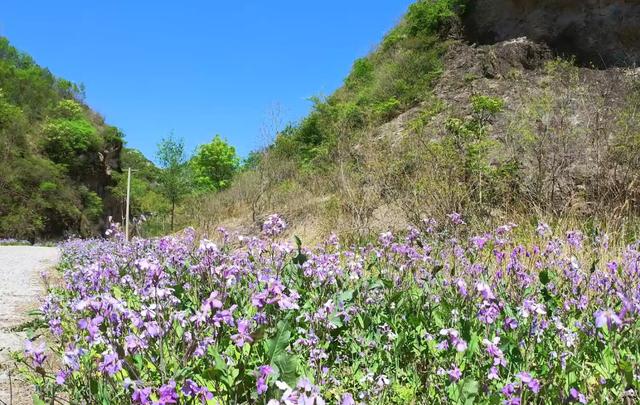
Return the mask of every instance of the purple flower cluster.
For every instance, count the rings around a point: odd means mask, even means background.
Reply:
[[[586,232],[568,231],[555,236],[552,228],[543,223],[527,231],[511,223],[472,236],[461,215],[453,213],[441,224],[429,219],[405,232],[384,233],[373,243],[345,247],[335,235],[312,250],[279,240],[288,225],[277,214],[267,218],[259,236],[238,235],[222,230],[217,238],[197,240],[192,229],[160,239],[124,241],[118,227],[111,227],[109,240],[70,240],[63,245],[62,272],[65,286],[50,291],[41,308],[50,331],[50,349],[28,341],[23,360],[34,372],[38,395],[47,399],[62,394],[72,403],[194,404],[242,403],[295,404],[321,404],[412,403],[603,403],[631,395],[629,390],[637,386],[640,369],[638,314],[640,310],[640,242],[621,248],[602,235],[591,239]],[[47,368],[54,367],[52,376],[43,377]]]

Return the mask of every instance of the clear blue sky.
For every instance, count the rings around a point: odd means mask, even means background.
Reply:
[[[269,107],[276,102],[283,108],[285,121],[294,121],[304,116],[310,108],[307,98],[314,95],[327,95],[340,86],[355,59],[367,54],[399,20],[412,0],[326,0],[176,1],[108,0],[99,1],[3,0],[0,9],[0,35],[7,36],[14,46],[28,53],[58,76],[86,85],[87,102],[111,123],[124,131],[128,145],[139,149],[152,158],[158,141],[172,131],[179,137],[183,137],[189,150],[219,134],[228,139],[243,156],[260,145],[259,131]]]

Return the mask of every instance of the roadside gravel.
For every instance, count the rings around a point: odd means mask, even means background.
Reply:
[[[27,312],[39,307],[41,297],[44,293],[44,287],[40,276],[41,272],[49,270],[56,264],[59,258],[58,248],[23,246],[0,246],[0,404],[9,404],[10,399],[9,390],[9,374],[12,367],[9,354],[11,351],[22,350],[26,335],[22,332],[14,332],[10,330],[16,327],[28,320]],[[13,394],[13,405],[32,403],[30,389],[14,374],[12,378]]]

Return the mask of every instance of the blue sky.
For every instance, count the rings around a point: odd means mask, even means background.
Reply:
[[[240,1],[148,1],[126,0],[91,1],[3,0],[0,12],[0,34],[9,38],[13,45],[33,56],[38,63],[49,68],[54,74],[85,85],[88,104],[106,117],[107,122],[123,129],[129,147],[137,148],[152,158],[158,141],[171,132],[185,139],[188,151],[220,134],[232,143],[243,157],[261,144],[260,129],[271,105],[280,105],[284,121],[294,121],[304,116],[310,108],[308,96],[327,95],[340,86],[355,59],[367,54],[399,20],[412,0],[335,0],[313,1],[304,0]]]

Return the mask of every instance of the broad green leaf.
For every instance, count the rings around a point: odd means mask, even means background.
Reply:
[[[476,380],[469,378],[464,380],[462,387],[462,393],[461,398],[464,402],[465,405],[470,405],[475,403],[475,399],[479,391],[479,384]]]
[[[272,360],[272,365],[278,368],[279,374],[279,379],[285,382],[291,386],[295,386],[297,382],[298,377],[298,373],[299,359],[294,355],[290,355],[284,352],[279,354]]]
[[[541,283],[541,284],[546,285],[548,284],[550,280],[549,273],[547,269],[543,270],[539,273],[539,279]]]
[[[284,321],[279,321],[277,325],[276,335],[271,339],[267,340],[265,343],[265,348],[267,356],[267,360],[270,365],[273,361],[279,354],[284,352],[286,348],[289,344],[289,341],[291,336],[290,325]]]

